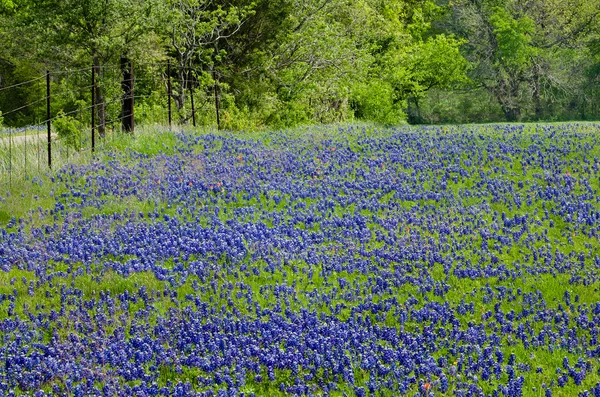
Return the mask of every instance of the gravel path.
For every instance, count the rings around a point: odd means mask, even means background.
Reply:
[[[47,137],[46,133],[41,133],[38,135],[23,135],[13,136],[12,139],[13,144],[36,143],[38,139],[42,142],[47,142]],[[3,144],[8,144],[11,137],[7,136],[1,136],[0,141]],[[52,134],[52,138],[53,140],[57,138],[57,134]]]

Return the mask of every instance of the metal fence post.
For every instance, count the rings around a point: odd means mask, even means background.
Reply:
[[[12,187],[12,129],[9,129],[9,187]]]
[[[219,86],[218,78],[216,70],[216,69],[213,65],[213,69],[214,91],[215,107],[216,113],[217,129],[221,131],[220,110]]]
[[[25,180],[27,180],[27,175],[28,177],[27,170],[27,128],[25,128],[24,148],[24,170]]]
[[[46,82],[47,104],[47,128],[48,162],[48,167],[52,169],[52,162],[51,127],[51,99],[50,76],[50,72],[46,70]]]
[[[168,97],[168,117],[169,127],[171,130],[172,126],[172,107],[171,103],[172,97],[171,73],[171,65],[170,60],[168,60],[167,67],[167,77],[168,79],[167,83]]]
[[[39,174],[40,168],[40,150],[41,152],[40,145],[40,139],[41,141],[40,133],[40,129],[38,126],[37,131],[37,135],[36,139],[37,147],[36,149],[37,153],[37,168]]]
[[[91,107],[91,150],[93,154],[95,151],[95,123],[96,101],[95,97],[96,93],[96,69],[94,64],[91,70],[92,75],[91,80],[92,78],[91,99],[92,104]]]
[[[191,105],[192,117],[193,127],[196,127],[196,117],[195,112],[194,93],[193,88],[191,83],[190,82],[189,88],[189,92],[191,101]]]

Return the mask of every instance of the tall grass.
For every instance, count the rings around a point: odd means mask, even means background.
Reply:
[[[97,137],[95,152],[91,152],[91,139],[89,135],[82,140],[81,150],[76,150],[64,140],[52,135],[52,168],[48,168],[47,141],[45,131],[33,129],[16,133],[0,133],[0,225],[5,224],[13,218],[23,218],[35,213],[36,208],[52,209],[55,195],[61,194],[61,186],[51,182],[56,172],[68,164],[77,165],[89,164],[95,159],[101,160],[106,159],[109,153],[130,150],[151,155],[172,150],[176,143],[174,131],[183,131],[183,127],[175,126],[171,129],[161,124],[137,126],[133,135],[116,130],[108,130],[104,139]]]
[[[41,131],[36,129],[33,129],[18,133],[11,131],[0,135],[0,183],[8,183],[29,177],[34,173],[38,173],[47,162],[47,144]]]
[[[46,176],[68,164],[87,164],[96,156],[100,156],[107,151],[131,148],[160,144],[165,133],[169,133],[169,128],[161,125],[146,125],[137,127],[134,135],[124,133],[119,130],[108,130],[104,139],[96,136],[95,154],[91,149],[91,138],[88,133],[81,141],[81,148],[77,149],[67,143],[65,139],[60,139],[53,133],[51,141],[52,169],[48,167],[48,145],[46,132],[35,128],[19,132],[7,131],[0,133],[0,186],[3,190],[10,189],[14,185],[19,186],[21,181],[26,181]]]

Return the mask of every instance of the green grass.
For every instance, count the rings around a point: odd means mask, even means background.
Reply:
[[[51,210],[56,202],[56,197],[69,190],[64,184],[58,184],[51,181],[59,170],[67,164],[77,166],[87,165],[94,161],[108,161],[107,154],[133,151],[151,156],[161,153],[174,155],[176,144],[175,133],[160,127],[151,126],[138,128],[134,136],[117,132],[109,133],[105,141],[98,139],[97,152],[93,156],[89,148],[76,153],[72,148],[68,148],[59,140],[53,140],[53,168],[48,170],[46,147],[42,145],[38,165],[37,147],[23,144],[8,146],[8,142],[0,140],[0,226],[6,225],[13,217],[26,219],[30,216],[34,218],[33,226],[42,223],[36,209]],[[120,213],[128,208],[132,210],[145,210],[155,208],[152,203],[137,201],[133,198],[128,198],[124,201],[119,197],[107,198],[107,203],[100,211],[89,207],[84,209],[84,215]]]

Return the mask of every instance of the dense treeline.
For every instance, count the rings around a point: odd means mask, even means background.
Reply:
[[[224,128],[248,128],[266,125],[279,126],[358,119],[390,124],[403,122],[422,123],[588,119],[600,119],[600,0],[435,0],[230,0],[0,0],[0,88],[42,75],[45,70],[75,70],[97,66],[100,83],[95,93],[97,100],[107,106],[98,107],[99,120],[117,117],[120,106],[109,99],[119,95],[123,68],[132,60],[136,75],[136,118],[152,122],[157,109],[165,109],[165,62],[170,60],[174,104],[179,122],[190,122],[189,92],[194,92],[200,123],[215,123],[214,99],[217,99]],[[84,109],[91,103],[88,72],[53,76],[53,89],[59,93],[52,105],[54,112]],[[5,111],[38,100],[43,82],[0,92],[0,110]],[[19,112],[5,114],[5,125],[28,125],[44,119],[43,104],[32,105]]]

